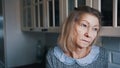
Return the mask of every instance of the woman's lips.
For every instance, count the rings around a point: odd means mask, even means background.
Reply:
[[[82,41],[89,43],[90,43],[90,41],[82,39]]]

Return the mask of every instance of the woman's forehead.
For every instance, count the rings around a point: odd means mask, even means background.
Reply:
[[[79,23],[83,22],[91,25],[99,25],[97,26],[101,25],[99,23],[99,19],[95,16],[91,14],[82,14],[84,15],[80,16]]]

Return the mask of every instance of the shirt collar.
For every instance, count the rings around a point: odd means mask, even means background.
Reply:
[[[60,46],[56,46],[54,49],[54,55],[55,55],[58,60],[59,58],[59,62],[60,61],[67,65],[71,65],[76,63],[80,65],[81,66],[85,66],[92,63],[92,62],[96,60],[99,54],[99,47],[97,46],[92,46],[92,48],[90,52],[86,57],[78,59],[75,59],[64,54],[64,52],[58,47]]]

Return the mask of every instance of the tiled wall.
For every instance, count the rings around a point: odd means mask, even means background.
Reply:
[[[103,47],[104,47],[109,50],[109,67],[107,68],[120,68],[120,37],[102,37],[102,43]]]

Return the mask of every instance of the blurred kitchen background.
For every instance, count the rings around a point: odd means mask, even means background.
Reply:
[[[97,9],[101,11],[103,15],[104,24],[103,22],[102,24],[102,28],[100,36],[101,36],[98,40],[96,44],[98,45],[102,45],[104,47],[109,50],[109,67],[107,68],[120,68],[120,21],[120,0],[0,0],[0,68],[16,68],[29,65],[36,64],[41,67],[38,68],[44,68],[45,60],[45,55],[48,49],[53,46],[56,45],[58,34],[59,36],[59,27],[64,20],[70,12],[71,11],[76,7],[80,5],[87,5]],[[38,67],[33,67],[36,68]]]

